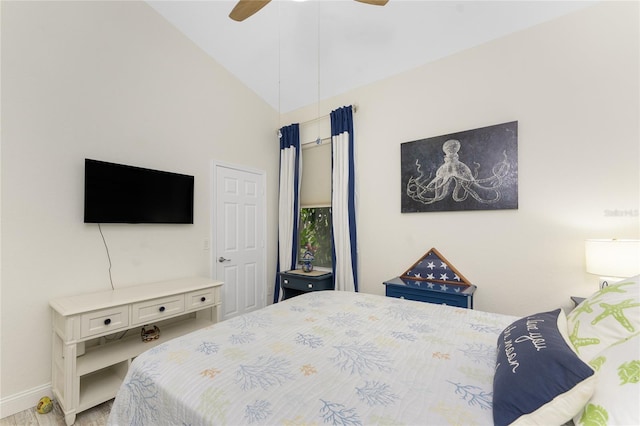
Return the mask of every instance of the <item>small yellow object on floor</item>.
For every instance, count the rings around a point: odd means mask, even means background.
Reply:
[[[36,410],[37,412],[41,414],[45,414],[51,411],[53,407],[53,405],[52,401],[49,397],[45,396],[40,399],[37,405]]]

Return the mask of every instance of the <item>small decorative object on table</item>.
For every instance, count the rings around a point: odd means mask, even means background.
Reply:
[[[313,252],[310,250],[306,250],[303,255],[301,259],[302,263],[302,270],[305,272],[311,272],[313,269],[312,261],[315,259]]]
[[[160,333],[160,329],[156,326],[154,324],[153,328],[145,328],[149,326],[146,326],[142,327],[141,332],[141,338],[143,342],[148,342],[159,339]]]

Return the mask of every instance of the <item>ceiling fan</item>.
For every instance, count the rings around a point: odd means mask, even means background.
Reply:
[[[232,19],[236,21],[243,21],[257,12],[272,0],[239,0],[229,16]],[[387,0],[356,0],[356,1],[372,5],[383,6],[389,1]]]

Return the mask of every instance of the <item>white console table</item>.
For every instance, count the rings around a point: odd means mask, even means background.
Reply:
[[[122,382],[132,360],[141,353],[158,344],[219,321],[221,313],[221,282],[205,278],[195,277],[148,284],[51,300],[53,332],[52,345],[52,386],[54,395],[64,412],[67,425],[72,425],[78,413],[113,398]],[[149,342],[142,342],[141,331],[145,325],[160,328],[160,338]]]

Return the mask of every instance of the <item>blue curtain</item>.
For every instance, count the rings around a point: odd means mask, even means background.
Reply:
[[[333,272],[336,290],[349,291],[358,291],[358,270],[357,247],[356,216],[355,152],[354,147],[353,116],[352,106],[346,106],[330,112],[332,141],[332,228],[333,250]]]
[[[279,201],[278,252],[278,261],[276,269],[274,292],[274,304],[280,300],[280,285],[279,272],[295,269],[298,240],[299,195],[301,168],[301,150],[299,132],[299,124],[295,123],[280,129],[280,164],[279,187]]]

